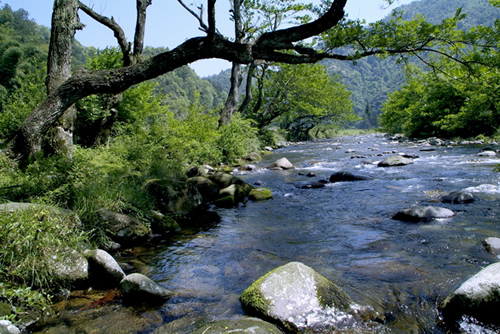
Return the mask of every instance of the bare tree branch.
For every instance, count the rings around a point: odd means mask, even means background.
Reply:
[[[112,30],[117,41],[119,45],[123,55],[123,60],[124,66],[129,66],[131,63],[131,56],[130,58],[131,49],[129,44],[126,38],[123,30],[115,21],[113,17],[110,19],[97,13],[87,6],[80,1],[79,2],[79,7],[82,11],[95,20],[104,25]]]
[[[193,16],[198,20],[200,25],[200,29],[205,32],[208,32],[209,29],[207,25],[204,23],[203,18],[203,7],[201,4],[200,11],[200,15],[199,15],[192,10],[181,0],[177,0],[181,5],[184,8]]]

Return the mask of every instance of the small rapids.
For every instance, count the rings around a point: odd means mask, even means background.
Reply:
[[[90,314],[84,326],[66,314],[65,322],[44,330],[48,333],[63,329],[76,333],[80,330],[89,333],[106,327],[103,322],[124,323],[123,333],[188,333],[199,325],[217,319],[245,314],[238,299],[242,292],[258,278],[273,269],[291,261],[299,261],[312,268],[345,290],[357,304],[370,306],[384,316],[386,326],[393,333],[446,333],[440,326],[437,307],[442,300],[468,278],[498,259],[484,250],[481,242],[488,237],[500,237],[499,174],[493,170],[500,159],[476,156],[484,145],[422,147],[411,143],[398,143],[377,134],[288,146],[274,151],[257,164],[260,170],[237,175],[250,184],[259,183],[273,192],[274,200],[248,203],[237,208],[216,210],[222,219],[218,223],[183,230],[171,239],[152,246],[134,250],[135,261],[141,261],[141,271],[166,288],[176,292],[176,296],[157,310],[131,310],[125,307],[112,306],[115,316]],[[456,213],[455,217],[419,223],[409,223],[391,219],[396,212],[417,205],[436,205],[450,209]],[[365,181],[330,183],[320,189],[302,189],[302,185],[325,179],[338,170],[372,178]],[[442,193],[464,189],[473,192],[479,200],[468,204],[434,203]],[[375,162],[400,152],[417,156],[409,166],[379,168]],[[282,156],[294,163],[294,170],[278,171],[264,169]],[[461,329],[462,333],[485,333],[487,329],[465,318]],[[133,317],[142,325],[129,325]]]

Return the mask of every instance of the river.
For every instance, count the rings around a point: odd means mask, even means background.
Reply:
[[[387,326],[393,333],[445,333],[438,325],[437,305],[451,292],[472,275],[498,259],[485,251],[481,243],[487,237],[500,236],[499,175],[493,170],[500,159],[476,156],[486,145],[468,145],[423,147],[412,143],[400,143],[379,135],[369,135],[286,146],[266,156],[257,164],[260,170],[237,175],[250,184],[260,183],[274,193],[274,200],[247,203],[233,209],[217,209],[221,222],[185,229],[171,239],[146,247],[136,249],[133,256],[142,263],[141,271],[163,286],[176,292],[176,296],[156,310],[126,310],[115,305],[113,311],[117,318],[103,319],[109,313],[100,313],[85,321],[88,325],[80,325],[67,313],[64,324],[59,323],[46,332],[72,328],[76,334],[78,328],[87,333],[109,328],[103,323],[113,322],[123,333],[143,332],[148,333],[161,326],[163,333],[186,333],[207,321],[244,314],[238,299],[242,291],[267,272],[290,261],[300,261],[340,286],[359,304],[369,305],[385,317]],[[399,210],[421,204],[443,206],[457,213],[453,218],[419,223],[408,223],[390,218]],[[452,204],[434,203],[438,196],[446,192],[484,185],[492,185],[475,194],[479,199],[469,204]],[[348,171],[357,175],[369,176],[373,179],[366,181],[331,183],[320,189],[304,189],[299,186],[315,181],[326,180],[336,171]],[[387,168],[377,167],[376,162],[401,151],[418,156],[411,165]],[[295,169],[283,171],[268,170],[264,168],[283,156],[294,164]],[[485,329],[472,323],[463,323],[463,333],[482,333]],[[130,318],[141,325],[129,325]],[[122,328],[115,324],[123,320]]]

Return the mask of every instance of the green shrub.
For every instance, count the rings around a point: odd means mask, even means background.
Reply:
[[[0,212],[0,251],[0,271],[4,281],[8,280],[14,282],[43,289],[52,289],[66,284],[51,268],[49,259],[55,256],[65,257],[69,250],[82,250],[87,242],[87,234],[82,232],[75,226],[76,221],[72,215],[61,214],[59,210],[47,207],[39,206],[12,212]]]
[[[252,126],[252,121],[248,119],[244,119],[239,113],[235,113],[232,118],[230,124],[221,127],[219,130],[220,135],[217,142],[217,145],[222,152],[225,162],[230,163],[234,162],[251,152],[257,151],[259,148],[259,143],[257,136],[258,129]]]

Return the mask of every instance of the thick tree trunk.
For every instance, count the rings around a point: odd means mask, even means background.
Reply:
[[[76,30],[82,27],[79,21],[77,13],[78,5],[78,0],[55,0],[53,9],[51,34],[47,67],[46,87],[49,95],[56,90],[59,85],[71,76],[72,44],[74,40],[74,35]],[[53,128],[47,134],[45,138],[44,149],[46,154],[60,154],[71,158],[73,154],[73,137],[74,123],[76,116],[76,109],[72,106],[70,106],[58,120]]]

